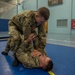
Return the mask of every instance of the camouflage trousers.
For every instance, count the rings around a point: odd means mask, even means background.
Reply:
[[[15,39],[13,40],[18,40],[16,39],[20,38],[20,33],[16,28],[16,27],[12,21],[9,21],[8,25],[9,27],[9,35]]]
[[[26,48],[24,47],[26,46],[21,47],[23,46],[20,46],[17,51],[16,54],[17,59],[22,63],[24,67],[30,68],[39,67],[39,62],[38,57],[32,57],[31,52],[32,54],[33,48],[30,49],[30,50]],[[25,49],[26,49],[26,50],[25,51]]]
[[[9,30],[8,34],[9,32],[9,38],[6,45],[5,51],[8,52],[10,51],[8,50],[14,51],[15,46],[18,46],[21,42],[22,38],[23,38],[20,33],[16,28],[14,24],[13,24],[10,20],[8,24],[10,24],[8,26],[10,27],[8,28]]]

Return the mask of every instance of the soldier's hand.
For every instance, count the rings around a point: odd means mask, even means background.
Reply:
[[[33,34],[30,34],[27,40],[27,42],[31,42],[35,37],[36,36],[32,33]]]
[[[1,54],[6,55],[8,55],[8,52],[4,51],[2,52],[1,53]]]
[[[36,50],[35,50],[30,54],[34,57],[41,55],[41,52],[40,52]]]

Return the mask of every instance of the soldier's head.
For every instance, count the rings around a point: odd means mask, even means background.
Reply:
[[[48,57],[44,55],[45,56],[40,56],[40,67],[47,71],[51,71],[53,67],[53,63],[51,59]]]
[[[36,14],[35,17],[38,24],[41,24],[45,22],[49,19],[50,13],[49,9],[45,7],[42,7],[38,9]]]

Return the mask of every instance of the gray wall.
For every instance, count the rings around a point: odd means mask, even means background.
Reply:
[[[72,19],[75,19],[75,0],[73,0],[72,5]]]
[[[75,19],[75,0],[73,0],[72,3],[72,9],[71,7],[72,13],[72,19]],[[71,32],[71,34],[75,34],[75,30],[72,29]]]
[[[48,22],[49,22],[48,30],[50,30],[47,32],[52,33],[58,33],[71,34],[75,34],[75,30],[72,30],[71,27],[71,19],[75,19],[75,0],[63,0],[63,4],[59,5],[52,6],[48,6],[48,1],[46,0],[38,0],[38,5],[39,7],[44,6],[48,7],[49,8],[51,13],[50,18]],[[66,27],[57,27],[57,19],[68,19],[67,25],[69,26]]]
[[[74,9],[75,5],[75,0],[63,0],[63,4],[52,6],[48,6],[48,0],[27,0],[23,1],[20,5],[14,7],[2,16],[3,19],[3,17],[6,18],[10,18],[14,15],[19,13],[25,10],[37,10],[39,7],[44,6],[48,7],[50,10],[50,17],[48,21],[49,25],[48,26],[48,33],[56,33],[71,34],[75,34],[75,30],[71,30],[71,19],[75,19],[75,13],[74,15],[75,11],[75,7]],[[57,19],[68,19],[67,26],[68,27],[57,27]]]
[[[25,10],[36,10],[37,8],[37,0],[25,0],[25,5],[24,3]]]
[[[59,5],[51,6],[49,7],[48,5],[48,1],[44,0],[41,0],[41,3],[40,0],[39,1],[38,5],[39,4],[38,6],[40,7],[45,5],[47,7],[51,10],[50,11],[51,13],[50,18],[48,22],[49,22],[48,30],[50,30],[47,32],[52,33],[64,33],[69,34],[71,30],[71,24],[70,26],[71,22],[71,0],[63,0],[63,4]],[[56,24],[57,24],[57,19],[68,19],[68,26],[63,28],[61,27],[58,28]],[[44,2],[46,4],[43,5],[42,3]]]

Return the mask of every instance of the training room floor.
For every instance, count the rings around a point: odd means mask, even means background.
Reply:
[[[53,34],[49,33],[51,34],[47,34],[47,43],[60,45],[67,46],[75,47],[75,35],[65,34]],[[0,39],[1,37],[0,41],[3,37],[9,38],[7,37],[9,37],[8,32],[0,32]],[[4,39],[5,39],[6,38],[4,38]]]
[[[71,35],[57,34],[51,34],[47,35],[47,43],[46,48],[45,48],[48,55],[53,61],[54,65],[53,70],[52,70],[55,74],[56,75],[75,75],[75,35]],[[18,67],[13,67],[12,64],[13,59],[12,52],[9,52],[8,56],[5,56],[1,54],[1,53],[5,48],[6,42],[8,41],[2,41],[1,39],[0,43],[0,75],[49,75],[48,72],[46,72],[41,69],[28,69],[24,67],[23,67],[20,63]]]
[[[47,34],[47,43],[60,45],[66,46],[75,47],[75,35],[71,34],[73,35],[65,34]]]

